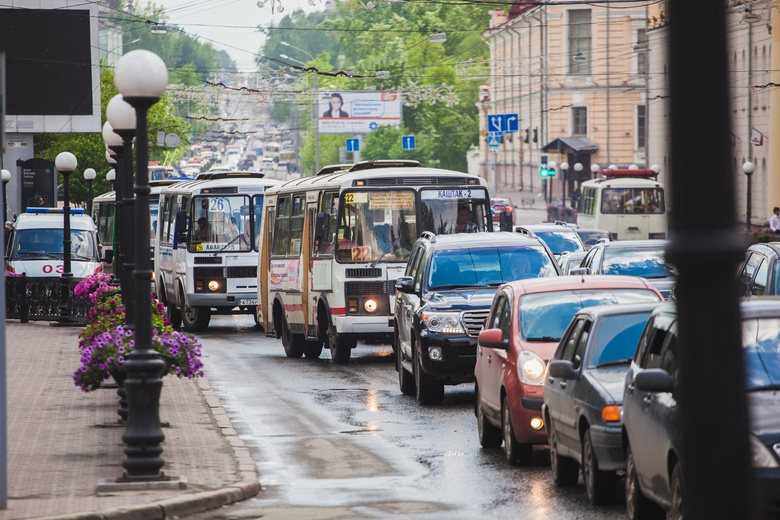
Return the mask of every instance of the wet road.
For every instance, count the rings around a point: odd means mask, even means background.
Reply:
[[[466,519],[623,519],[626,513],[620,488],[616,504],[600,508],[589,505],[582,482],[574,488],[558,489],[552,483],[546,446],[535,449],[532,465],[516,468],[505,463],[503,450],[485,450],[479,445],[471,384],[447,387],[442,406],[420,407],[413,398],[400,393],[390,345],[357,345],[349,365],[333,365],[326,349],[318,360],[286,358],[280,341],[265,336],[248,316],[213,317],[209,330],[201,334],[207,377],[257,464],[262,490],[256,498],[193,518],[204,519],[323,519],[359,518],[441,520]]]

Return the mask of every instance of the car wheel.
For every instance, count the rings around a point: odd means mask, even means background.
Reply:
[[[478,433],[481,446],[485,448],[499,448],[502,443],[502,433],[501,429],[495,426],[485,417],[482,406],[480,404],[480,397],[478,387],[475,391],[475,397],[476,401],[475,408],[478,425]]]
[[[180,329],[182,322],[182,317],[181,310],[173,304],[168,303],[165,308],[166,313],[166,317],[170,323],[172,327],[176,330]]]
[[[616,473],[598,470],[598,463],[593,446],[590,429],[588,429],[584,432],[582,447],[582,474],[586,487],[588,498],[592,504],[597,505],[611,503],[615,497]]]
[[[442,404],[444,397],[444,384],[429,375],[424,373],[419,362],[416,344],[413,348],[413,367],[416,392],[416,400],[421,405],[429,405]]]
[[[285,318],[282,322],[282,343],[287,357],[292,358],[300,358],[304,353],[304,335],[292,334]]]
[[[333,362],[339,364],[347,364],[351,356],[351,350],[356,346],[356,340],[345,338],[337,333],[334,326],[330,325],[327,334],[328,345]]]
[[[399,387],[403,395],[415,395],[416,391],[415,381],[413,375],[409,373],[403,365],[403,353],[397,340],[397,333],[394,341],[396,344],[396,363],[398,371]]]
[[[532,445],[518,442],[514,433],[508,397],[505,397],[502,403],[502,427],[504,448],[506,459],[510,464],[521,464],[525,465],[530,463],[532,456]]]
[[[666,516],[664,511],[643,494],[638,483],[634,460],[630,445],[627,450],[626,463],[626,503],[627,513],[629,520],[663,520]]]
[[[670,515],[670,520],[683,520],[684,516],[683,512],[685,507],[684,496],[684,492],[681,469],[679,463],[676,463],[672,471],[672,478],[671,482],[672,492],[672,499]]]
[[[570,487],[576,485],[579,477],[579,469],[576,461],[568,457],[561,456],[558,452],[557,441],[557,435],[552,424],[548,422],[549,451],[553,480],[555,485],[559,487]]]
[[[315,341],[310,341],[306,340],[304,344],[304,354],[306,358],[311,358],[315,359],[320,357],[323,349],[323,342],[319,340]]]
[[[209,307],[195,306],[190,306],[185,303],[184,307],[181,314],[182,318],[182,322],[185,330],[189,332],[200,332],[206,330],[210,321],[211,311]]]

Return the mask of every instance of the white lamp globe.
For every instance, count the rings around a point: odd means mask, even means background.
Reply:
[[[630,164],[632,165],[629,165],[629,170],[636,170],[638,169],[638,165],[634,164]]]
[[[595,174],[597,174],[600,170],[600,166],[597,164],[592,164],[591,167],[591,171]]]
[[[557,165],[556,161],[548,161],[548,168],[553,170],[555,169]]]
[[[84,179],[88,181],[93,181],[96,177],[97,174],[95,169],[91,168],[86,168],[83,174],[84,175]]]
[[[102,136],[107,147],[108,146],[112,146],[117,147],[123,145],[123,141],[121,137],[113,131],[113,127],[110,122],[106,121],[103,126],[102,132]]]
[[[122,57],[117,63],[115,71],[115,85],[125,100],[136,98],[147,98],[158,99],[165,90],[168,82],[168,70],[163,60],[155,53],[145,50],[133,50]]]
[[[615,164],[610,164],[607,168],[613,170],[618,168],[617,167]]]
[[[112,165],[116,165],[117,163],[116,158],[111,154],[109,150],[106,150],[106,159],[108,163]]]
[[[117,130],[135,130],[136,122],[136,115],[135,108],[124,100],[122,95],[118,94],[111,99],[107,105],[106,110],[106,118],[113,128]]]
[[[743,163],[742,168],[744,173],[748,175],[752,174],[755,170],[755,166],[753,162],[749,161]]]
[[[115,169],[111,169],[106,175],[106,180],[110,182],[112,182],[114,181],[116,177],[116,173]]]
[[[568,170],[569,168],[569,163],[567,162],[563,162],[560,164],[560,168],[563,170]]]
[[[657,164],[653,164],[650,168],[654,173],[658,174],[660,171],[660,166]]]
[[[583,170],[583,166],[580,162],[574,164],[574,170],[578,172],[579,172]]]
[[[56,156],[55,161],[55,166],[59,171],[64,172],[73,172],[77,167],[77,159],[73,153],[67,152],[62,152]]]
[[[6,169],[2,169],[0,172],[1,178],[2,178],[2,182],[9,182],[11,178],[11,173],[10,171]]]

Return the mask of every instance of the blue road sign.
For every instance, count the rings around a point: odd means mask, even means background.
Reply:
[[[519,118],[517,114],[505,114],[506,119],[506,123],[504,127],[504,131],[510,133],[514,132],[518,132],[519,128]]]
[[[505,132],[503,133],[517,132],[519,128],[519,119],[517,114],[497,114],[488,116],[488,131],[491,132]]]
[[[414,135],[410,135],[406,136],[402,136],[402,146],[403,150],[414,150],[416,147],[416,140]]]
[[[498,135],[494,135],[492,134],[488,136],[488,143],[489,147],[498,147],[500,143],[500,139]]]
[[[502,115],[489,115],[488,118],[488,132],[497,132],[503,130],[502,125]]]
[[[351,138],[353,139],[346,139],[346,146],[347,152],[355,152],[359,151],[359,139],[355,138]]]

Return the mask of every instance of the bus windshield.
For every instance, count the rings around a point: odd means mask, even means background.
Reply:
[[[471,212],[466,230],[468,232],[489,231],[487,225],[489,212],[487,192],[481,188],[456,189],[438,188],[436,189],[424,189],[420,191],[421,205],[422,231],[431,231],[436,234],[450,234],[464,231],[458,224],[458,210],[466,208]]]
[[[189,249],[194,252],[213,251],[252,251],[251,230],[250,200],[248,195],[216,195],[214,196],[198,196],[193,199],[192,227],[190,236]]]
[[[602,202],[601,213],[606,214],[658,214],[663,213],[665,209],[663,188],[605,188],[602,193]]]
[[[384,190],[380,191],[346,191],[343,196],[343,203],[338,222],[336,250],[336,258],[341,261],[369,261],[381,259],[385,261],[407,261],[413,245],[417,237],[415,194],[413,190]]]

